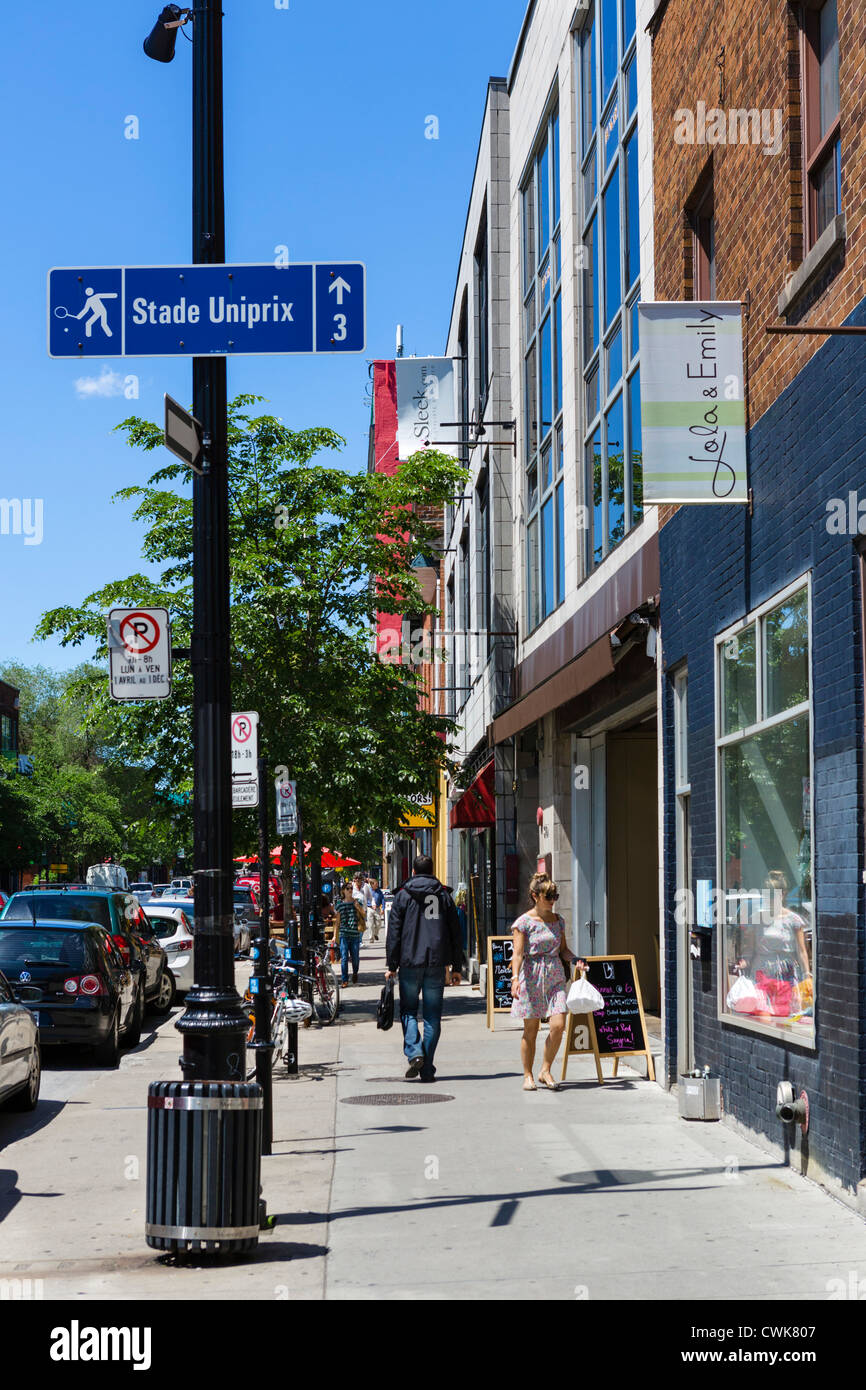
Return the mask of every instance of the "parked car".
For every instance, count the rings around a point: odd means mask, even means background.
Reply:
[[[157,884],[153,886],[152,893],[152,898],[161,898],[170,888],[170,884]]]
[[[33,1111],[38,1101],[41,1077],[41,1061],[38,1026],[33,1014],[0,972],[0,1103],[15,1111]]]
[[[249,921],[257,921],[260,916],[260,902],[257,888],[235,884],[233,890],[234,906],[236,910],[241,910],[245,919]]]
[[[91,889],[61,889],[36,892],[29,890],[14,894],[4,910],[0,921],[37,919],[42,922],[59,920],[97,923],[109,933],[125,965],[142,974],[145,1002],[157,1015],[164,1016],[169,1012],[175,995],[174,981],[165,952],[153,932],[141,906],[132,894]]]
[[[236,957],[250,952],[252,942],[252,936],[249,923],[236,910],[234,925],[234,953]],[[165,905],[182,908],[184,913],[194,928],[195,916],[195,904],[192,898],[166,900]]]
[[[0,967],[12,989],[27,990],[21,1000],[31,1012],[38,1029],[40,1045],[83,1044],[94,1047],[97,1060],[108,1067],[117,1066],[120,1046],[135,1046],[140,1039],[144,1016],[143,972],[129,968],[107,929],[95,923],[54,918],[44,921],[4,917],[0,922]]]
[[[154,889],[154,885],[145,881],[139,881],[130,885],[130,892],[137,897],[143,907],[153,894]]]
[[[151,900],[145,910],[155,936],[165,950],[178,992],[183,994],[190,989],[194,982],[194,934],[192,921],[181,906],[170,900],[164,903]]]

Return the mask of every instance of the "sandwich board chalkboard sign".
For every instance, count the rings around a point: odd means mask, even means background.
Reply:
[[[487,945],[487,1027],[494,1030],[495,1013],[510,1013],[512,1002],[511,990],[512,976],[511,965],[514,947],[513,938],[509,936],[489,937]]]
[[[620,1056],[642,1056],[646,1058],[648,1079],[655,1080],[654,1066],[650,1050],[635,958],[632,954],[601,957],[586,957],[587,967],[584,975],[606,1000],[604,1009],[594,1014],[581,1015],[569,1014],[561,1079],[565,1079],[569,1056],[590,1053],[594,1055],[599,1083],[604,1080],[601,1064],[601,1057],[614,1057],[613,1077],[617,1076]]]

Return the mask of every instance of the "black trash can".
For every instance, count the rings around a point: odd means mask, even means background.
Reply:
[[[255,1083],[161,1082],[150,1083],[148,1099],[146,1240],[150,1248],[176,1253],[193,1251],[215,1254],[239,1254],[256,1248],[260,1226],[260,1181],[262,1130],[262,1089]]]

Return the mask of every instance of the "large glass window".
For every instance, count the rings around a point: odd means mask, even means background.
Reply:
[[[531,172],[523,193],[524,301],[524,368],[525,512],[527,523],[527,624],[531,632],[565,597],[558,578],[564,574],[564,534],[559,525],[554,493],[561,456],[561,425],[563,400],[559,164],[559,118],[555,109],[543,123]]]
[[[723,947],[720,953],[722,1014],[737,1021],[784,1033],[808,1044],[814,1040],[814,960],[815,908],[812,881],[812,811],[809,684],[810,653],[808,585],[803,584],[778,602],[764,607],[748,623],[718,641],[719,725],[718,729],[720,850]]]
[[[587,535],[586,567],[598,564],[642,517],[638,343],[634,328],[640,292],[639,248],[640,242],[637,142],[635,0],[595,0],[578,42],[580,161],[581,220],[583,243],[584,304],[583,353],[585,416],[586,493],[593,498],[592,518]]]

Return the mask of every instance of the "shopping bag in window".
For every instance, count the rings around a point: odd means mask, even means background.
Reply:
[[[567,1007],[570,1013],[582,1015],[599,1011],[604,1009],[604,999],[600,992],[584,976],[582,975],[570,985],[567,997]]]
[[[765,992],[748,976],[740,975],[726,996],[726,1007],[733,1012],[748,1014],[770,1012],[770,1006]]]

